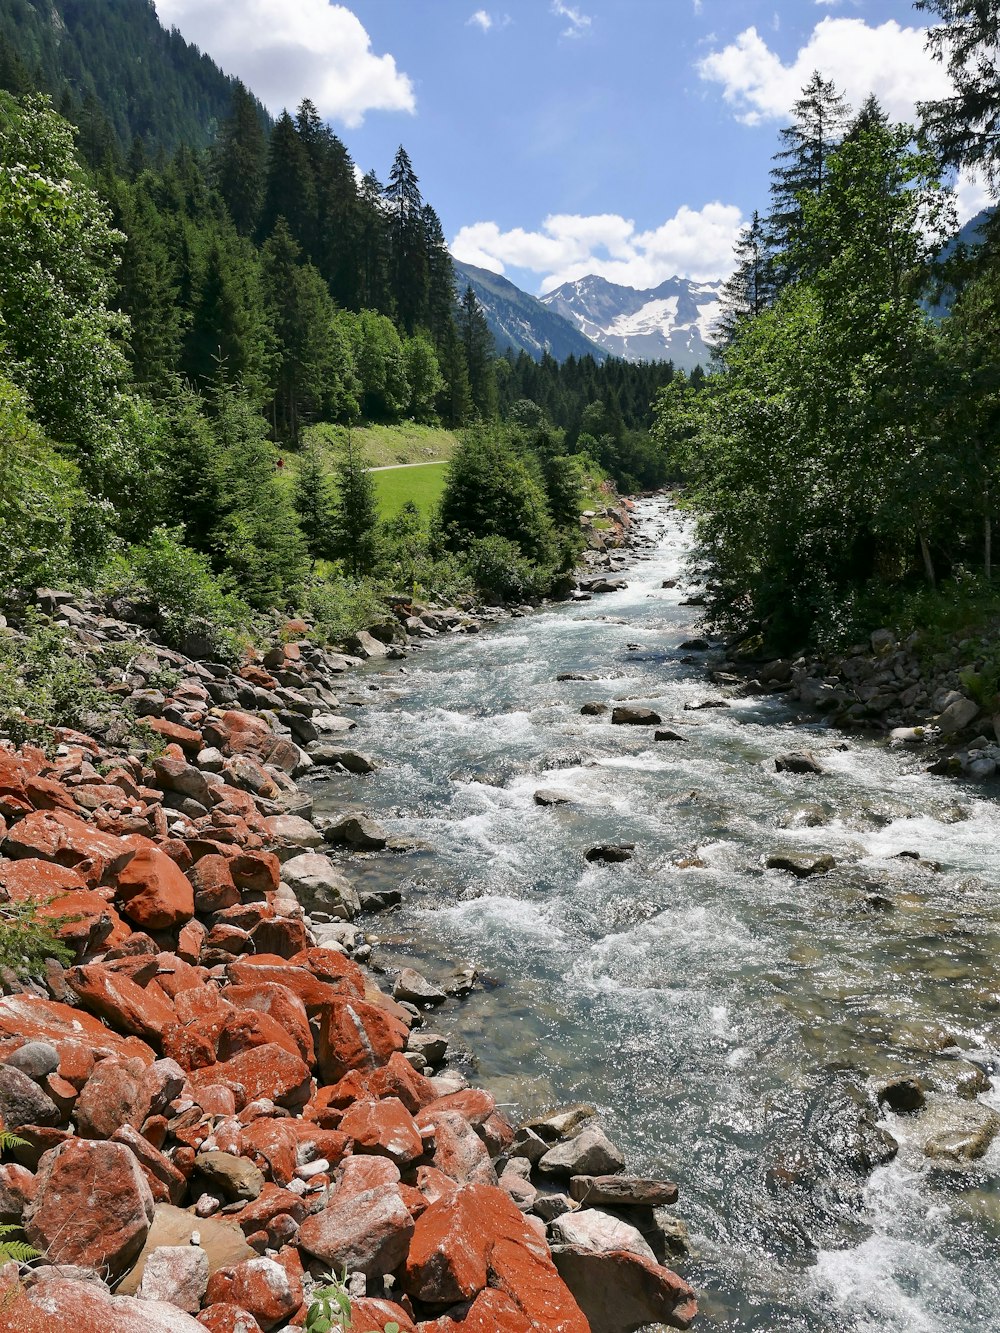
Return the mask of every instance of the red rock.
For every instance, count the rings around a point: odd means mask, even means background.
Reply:
[[[380,1101],[366,1101],[355,1103],[344,1115],[339,1128],[341,1132],[355,1141],[355,1151],[385,1156],[402,1168],[423,1156],[424,1147],[419,1130],[411,1115],[397,1098],[387,1098]]]
[[[135,1038],[123,1038],[112,1032],[91,1015],[63,1004],[21,995],[0,998],[0,1040],[6,1037],[18,1038],[19,1044],[32,1040],[48,1041],[59,1051],[61,1060],[65,1057],[68,1042],[74,1047],[82,1043],[89,1046],[94,1055],[117,1055],[125,1059],[135,1056],[150,1064],[155,1058],[154,1052],[143,1042]],[[59,1067],[64,1076],[74,1080]]]
[[[451,1197],[460,1187],[457,1182],[433,1166],[422,1166],[417,1169],[416,1181],[417,1187],[429,1203],[437,1202],[442,1199]]]
[[[2,1163],[0,1167],[0,1224],[9,1224],[20,1225],[22,1215],[33,1199],[36,1191],[36,1177],[31,1171],[16,1163]]]
[[[309,971],[319,980],[336,986],[340,989],[349,989],[359,998],[364,999],[366,986],[366,975],[357,963],[334,950],[317,947],[313,947],[304,950],[289,960],[293,965],[302,967]]]
[[[202,736],[200,731],[171,722],[163,718],[150,717],[145,719],[146,724],[167,740],[180,746],[182,750],[190,754],[197,754],[203,746]]]
[[[197,1089],[219,1083],[231,1087],[237,1095],[238,1106],[261,1098],[269,1098],[277,1104],[292,1109],[301,1108],[309,1098],[311,1074],[308,1067],[298,1056],[275,1044],[268,1044],[244,1051],[230,1059],[192,1073],[192,1082]]]
[[[238,1222],[246,1235],[267,1227],[274,1218],[283,1215],[291,1216],[298,1224],[306,1217],[306,1207],[300,1197],[274,1183],[266,1183],[258,1198],[248,1203],[244,1209],[234,1215],[233,1220]]]
[[[373,1006],[361,1001],[338,1000],[323,1011],[317,1056],[323,1082],[334,1084],[351,1069],[373,1071],[387,1064],[393,1053],[405,1049],[408,1033],[406,1027]]]
[[[262,851],[251,852],[243,851],[230,861],[230,869],[237,887],[244,891],[263,893],[276,892],[280,881],[280,863],[273,853]]]
[[[201,857],[190,869],[189,876],[195,892],[195,904],[199,912],[213,913],[235,905],[240,901],[240,895],[230,870],[230,860],[222,855],[215,854]]]
[[[0,1305],[5,1333],[84,1333],[204,1333],[204,1327],[193,1317],[166,1303],[113,1296],[94,1282],[70,1280],[57,1276],[26,1289],[15,1282],[5,1284],[0,1273]]]
[[[209,1305],[222,1301],[238,1306],[254,1316],[264,1333],[283,1325],[301,1307],[303,1296],[301,1282],[292,1282],[285,1268],[268,1257],[248,1260],[233,1267],[220,1269],[210,1278],[206,1301]]]
[[[72,968],[66,973],[66,981],[77,995],[82,1006],[118,1030],[158,1043],[167,1029],[177,1021],[174,1008],[162,993],[150,992],[137,985],[126,976],[98,963]]]
[[[80,957],[107,942],[114,933],[122,929],[121,918],[100,891],[89,890],[84,879],[73,870],[33,858],[20,861],[0,861],[0,884],[6,891],[11,901],[20,902],[31,901],[36,904],[38,917],[59,923],[55,934]]]
[[[312,1064],[315,1058],[314,1044],[305,1007],[297,995],[286,986],[271,982],[261,982],[255,985],[231,986],[225,990],[225,999],[236,1008],[252,1010],[269,1015],[278,1023],[292,1039],[299,1053],[308,1064]]]
[[[123,1060],[110,1057],[98,1062],[80,1093],[74,1110],[78,1135],[86,1139],[109,1139],[120,1125],[128,1125],[137,1130],[141,1127],[150,1110],[150,1098],[142,1079],[144,1065],[136,1059]]]
[[[33,857],[20,860],[0,860],[0,884],[11,900],[17,902],[28,901],[43,902],[48,899],[78,891],[88,891],[88,882],[73,869]]]
[[[227,966],[227,976],[234,985],[257,985],[263,983],[274,983],[285,986],[300,998],[310,1017],[320,1013],[325,1006],[343,1000],[354,993],[344,980],[338,985],[319,980],[308,970],[276,956],[257,956],[237,959]]]
[[[283,1187],[288,1185],[294,1177],[297,1164],[297,1142],[295,1134],[286,1121],[262,1118],[240,1130],[238,1137],[238,1154],[249,1159],[274,1183]]]
[[[194,916],[194,892],[191,884],[173,860],[157,848],[149,839],[133,836],[126,840],[134,855],[130,862],[118,875],[116,885],[116,899],[121,905],[122,915],[143,929],[164,930],[182,925]]]
[[[464,1314],[455,1313],[420,1325],[420,1333],[532,1333],[535,1327],[529,1319],[509,1297],[498,1291],[487,1288],[476,1297],[475,1301],[465,1307]]]
[[[211,1333],[262,1333],[260,1325],[248,1312],[229,1302],[219,1302],[210,1306],[198,1315],[197,1322]]]
[[[236,710],[230,710],[217,717],[209,717],[203,730],[204,744],[220,749],[225,756],[236,754],[249,754],[265,762],[277,738],[265,722],[256,716]]]
[[[351,1305],[351,1333],[382,1333],[389,1323],[394,1322],[399,1325],[400,1333],[417,1333],[417,1327],[401,1307],[391,1302],[382,1299],[367,1298],[353,1301]]]
[[[625,1251],[592,1252],[565,1245],[554,1256],[559,1272],[596,1328],[613,1333],[623,1333],[653,1324],[684,1330],[690,1327],[697,1313],[696,1293],[677,1274],[641,1256]]]
[[[243,1051],[269,1044],[279,1045],[294,1055],[301,1054],[296,1041],[278,1021],[265,1012],[247,1009],[234,1009],[227,1013],[217,1038],[217,1059],[224,1061]]]
[[[155,1210],[152,1195],[136,1158],[124,1144],[70,1139],[42,1157],[39,1167],[36,1195],[26,1217],[25,1232],[30,1244],[44,1251],[50,1263],[106,1269],[113,1277],[125,1272],[143,1247]]]
[[[150,1188],[155,1203],[167,1202],[177,1205],[183,1198],[187,1185],[186,1177],[172,1162],[131,1125],[125,1124],[118,1127],[111,1136],[111,1142],[122,1143],[135,1156]]]
[[[489,1120],[496,1110],[496,1099],[487,1091],[475,1088],[468,1088],[437,1099],[426,1107],[426,1117],[424,1123],[433,1123],[434,1114],[441,1111],[456,1112],[474,1128],[478,1130]]]
[[[323,1157],[334,1167],[347,1155],[351,1148],[351,1140],[344,1134],[336,1130],[321,1128],[312,1123],[296,1119],[289,1122],[296,1139],[300,1159],[314,1161]]]
[[[267,953],[275,953],[283,957],[290,957],[300,951],[307,938],[305,924],[300,916],[278,916],[271,920],[264,920],[250,932],[255,948]]]
[[[344,1197],[386,1187],[399,1186],[401,1178],[399,1168],[386,1157],[360,1156],[351,1155],[345,1158],[340,1165],[336,1173],[336,1190],[343,1193]]]
[[[502,1190],[480,1185],[468,1185],[429,1207],[417,1221],[404,1274],[404,1289],[415,1298],[437,1306],[472,1300],[489,1285],[503,1291],[541,1333],[579,1333],[590,1328],[587,1320],[556,1271],[546,1244]]]
[[[471,1183],[496,1186],[497,1179],[488,1151],[472,1126],[456,1111],[438,1111],[428,1108],[418,1114],[417,1124],[421,1130],[432,1129],[435,1137],[434,1162],[436,1168],[459,1183]]]
[[[367,1082],[369,1093],[376,1098],[395,1097],[414,1115],[437,1100],[435,1089],[428,1079],[414,1069],[401,1053],[394,1053],[385,1067],[376,1071],[368,1077]]]
[[[405,1259],[413,1233],[414,1223],[396,1187],[381,1186],[355,1194],[337,1190],[323,1209],[307,1218],[300,1228],[298,1240],[299,1247],[336,1271],[360,1271],[371,1277],[395,1270]]]
[[[74,815],[61,811],[44,812],[40,811],[29,815],[15,826],[3,844],[3,852],[11,859],[37,858],[75,869],[90,886],[104,882],[111,876],[120,872],[134,856],[134,849],[119,839],[101,832]]]
[[[37,777],[27,777],[24,784],[24,789],[28,799],[35,810],[62,810],[72,814],[77,814],[76,802],[61,782],[52,779]]]

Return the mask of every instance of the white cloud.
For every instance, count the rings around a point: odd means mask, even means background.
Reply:
[[[412,80],[398,69],[392,54],[374,55],[367,31],[350,8],[322,0],[199,0],[157,0],[158,15],[167,26],[176,26],[188,40],[196,43],[229,73],[238,76],[275,112],[296,105],[304,97],[311,97],[323,116],[357,128],[369,111],[414,111],[416,103]]]
[[[552,13],[557,16],[568,20],[568,26],[563,30],[561,36],[569,38],[579,38],[586,34],[592,25],[592,17],[583,13],[579,9],[567,4],[562,0],[552,0]]]
[[[985,208],[995,206],[996,199],[978,177],[962,169],[954,186],[956,206],[959,224],[963,224]]]
[[[618,284],[648,290],[675,275],[706,282],[727,276],[732,270],[733,245],[743,220],[738,207],[716,201],[696,210],[684,204],[675,215],[653,230],[638,231],[634,222],[614,214],[584,216],[559,214],[547,217],[536,232],[518,228],[503,232],[494,222],[479,222],[461,229],[450,244],[457,259],[503,275],[508,265],[541,274],[539,289],[545,293],[566,282],[594,273]]]
[[[942,65],[932,59],[925,48],[925,29],[903,27],[893,19],[873,28],[861,19],[825,17],[817,25],[807,43],[798,52],[793,62],[787,66],[752,26],[744,31],[731,44],[702,58],[697,67],[702,79],[722,85],[724,100],[734,107],[739,119],[749,125],[785,118],[814,69],[846,92],[849,101],[856,107],[873,91],[890,117],[897,120],[913,120],[916,102],[947,95],[951,85]]]
[[[485,10],[482,9],[475,12],[467,21],[467,26],[478,26],[484,33],[489,32],[493,25],[493,20],[491,15]]]

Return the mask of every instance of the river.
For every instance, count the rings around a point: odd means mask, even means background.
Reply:
[[[430,1027],[448,1034],[458,1066],[517,1115],[572,1101],[594,1102],[634,1169],[676,1179],[691,1251],[674,1265],[700,1292],[704,1330],[950,1333],[1000,1329],[1000,1138],[974,1163],[929,1160],[922,1145],[935,1125],[1000,1105],[1000,1092],[981,1091],[982,1074],[1000,1066],[1000,815],[992,799],[921,771],[918,758],[796,718],[781,698],[727,696],[728,708],[686,708],[725,695],[679,646],[697,632],[697,609],[681,606],[688,541],[684,521],[656,500],[639,506],[639,521],[656,544],[630,566],[628,589],[512,621],[479,636],[443,636],[401,665],[370,668],[352,682],[366,700],[351,741],[384,761],[377,775],[316,787],[318,813],[355,804],[426,850],[360,860],[355,869],[371,885],[404,889],[403,910],[368,922],[383,967],[409,962],[437,980],[467,960],[482,972],[486,988],[427,1017]],[[579,713],[585,701],[646,703],[689,740],[654,744],[651,731]],[[913,1116],[870,1109],[878,1081],[914,1072],[930,1090],[928,1108]],[[804,881],[763,866],[771,852],[832,853],[837,869]],[[819,777],[776,773],[776,754],[810,747],[826,769]],[[636,844],[635,859],[622,865],[587,864],[586,849],[607,842]],[[899,1141],[899,1155],[870,1171],[863,1159],[881,1146],[875,1119]],[[557,787],[573,802],[540,808],[534,791]]]

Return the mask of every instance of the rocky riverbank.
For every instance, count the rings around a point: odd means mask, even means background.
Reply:
[[[6,904],[33,904],[70,952],[35,981],[4,974],[0,1002],[0,1120],[18,1140],[0,1165],[0,1223],[20,1228],[43,1257],[0,1273],[0,1327],[22,1333],[72,1326],[84,1333],[262,1333],[304,1326],[315,1290],[346,1272],[354,1333],[420,1329],[433,1333],[621,1333],[653,1323],[686,1329],[696,1313],[693,1292],[664,1264],[669,1227],[656,1213],[677,1198],[670,1182],[633,1178],[590,1107],[561,1108],[516,1127],[447,1063],[447,1043],[428,1028],[428,1015],[449,994],[475,1002],[476,973],[461,969],[443,989],[406,969],[374,975],[360,915],[389,905],[387,895],[368,891],[355,850],[401,850],[355,808],[322,823],[312,821],[314,784],[333,771],[362,788],[376,761],[351,743],[350,672],[366,657],[401,656],[412,639],[474,630],[500,610],[393,605],[393,615],[337,654],[314,646],[302,621],[284,625],[281,646],[235,670],[183,657],[101,606],[48,589],[38,603],[85,648],[116,644],[118,667],[102,684],[121,704],[121,715],[95,718],[94,734],[56,729],[36,744],[0,744],[0,895]],[[591,595],[585,581],[615,574],[627,523],[626,511],[593,544],[577,595]],[[140,718],[151,741],[138,750],[126,715]]]

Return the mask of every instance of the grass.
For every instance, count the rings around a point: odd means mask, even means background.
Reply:
[[[459,437],[455,432],[441,428],[408,422],[397,425],[372,425],[353,427],[353,441],[361,451],[369,467],[390,467],[410,463],[448,461],[459,444]],[[341,454],[347,428],[328,424],[321,424],[308,429],[304,435],[304,443],[318,442],[333,455]]]
[[[389,519],[395,516],[407,501],[412,501],[425,517],[430,515],[440,502],[444,490],[447,468],[445,462],[421,467],[397,467],[373,473],[382,519]]]

